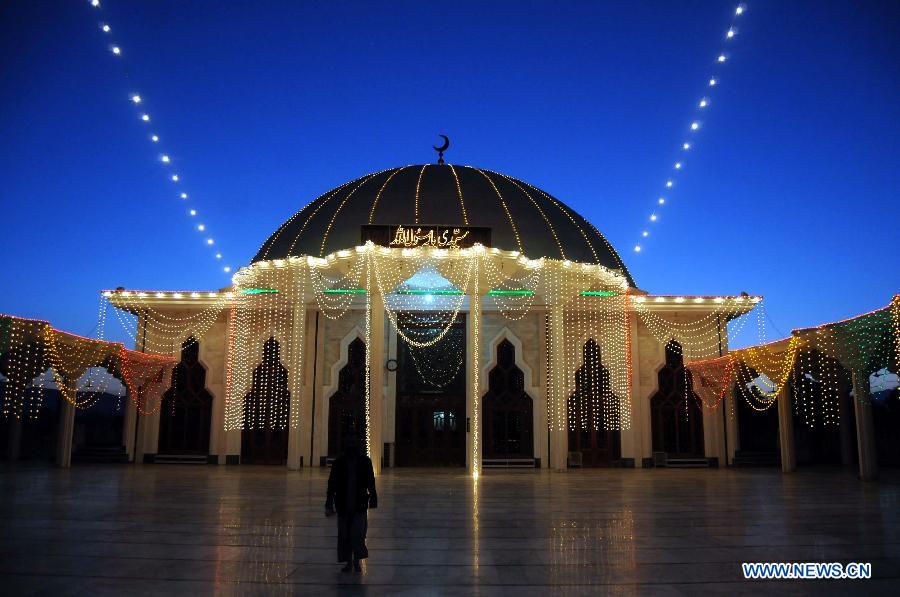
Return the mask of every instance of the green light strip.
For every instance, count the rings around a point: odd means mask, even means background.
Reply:
[[[323,292],[326,294],[366,294],[366,290],[361,288],[352,288],[350,289],[327,289]]]
[[[490,290],[487,295],[494,296],[530,296],[534,294],[534,291],[528,290]]]
[[[580,296],[598,296],[603,297],[618,296],[619,293],[612,291],[582,291]]]
[[[452,289],[439,289],[435,290],[417,289],[401,289],[396,291],[397,294],[416,295],[461,295],[464,293],[460,290]]]
[[[250,295],[267,294],[278,293],[278,289],[262,288],[248,288],[248,289],[241,290],[242,294]]]

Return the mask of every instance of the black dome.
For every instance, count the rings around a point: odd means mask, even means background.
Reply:
[[[531,259],[543,257],[598,264],[622,271],[632,287],[634,282],[616,251],[595,227],[562,202],[534,186],[502,174],[467,166],[429,164],[400,167],[370,174],[344,184],[312,201],[283,224],[262,246],[254,258],[253,262],[306,255],[319,257],[360,244],[362,225],[420,225],[485,227],[491,229],[491,246],[507,250],[518,250]]]

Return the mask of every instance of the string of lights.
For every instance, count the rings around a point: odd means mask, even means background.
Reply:
[[[165,149],[166,145],[155,120],[151,116],[146,95],[133,88],[127,95],[127,101],[134,107],[137,117],[145,127],[146,137],[157,156],[158,161],[171,184],[178,201],[183,206],[192,226],[202,239],[203,244],[210,249],[214,259],[225,274],[230,274],[232,267],[228,265],[216,239],[212,236],[207,226],[202,220],[198,209],[193,202],[193,197],[183,184],[182,175],[175,166],[175,159],[170,151]],[[108,20],[101,18],[98,24],[99,30],[107,42],[110,53],[123,69],[125,79],[131,84],[131,75],[125,63],[126,59],[123,47],[116,39],[118,35]],[[88,0],[89,5],[102,17],[103,7],[100,0]]]
[[[37,420],[41,411],[45,392],[53,386],[61,397],[80,410],[91,408],[104,396],[113,396],[120,399],[125,392],[136,405],[140,404],[141,396],[153,391],[151,379],[162,381],[166,370],[170,370],[175,360],[171,357],[146,354],[126,349],[122,344],[103,340],[87,338],[55,329],[48,322],[0,315],[0,367],[6,379],[6,390],[3,394],[1,414],[5,418]],[[149,390],[139,391],[139,387],[147,385]],[[116,378],[124,383],[117,385]]]
[[[663,184],[663,191],[656,197],[654,209],[648,214],[647,223],[640,233],[640,239],[634,246],[634,252],[639,253],[643,250],[642,239],[647,239],[651,234],[651,229],[660,219],[659,213],[670,201],[671,194],[687,164],[687,157],[694,146],[696,137],[704,126],[702,118],[711,104],[713,94],[720,84],[721,80],[719,72],[729,60],[729,54],[728,49],[738,33],[737,22],[747,9],[745,4],[740,4],[733,11],[729,26],[724,33],[720,50],[713,62],[713,69],[706,82],[704,94],[696,102],[694,115],[687,128],[687,135],[681,143],[677,156],[673,161],[668,174]]]

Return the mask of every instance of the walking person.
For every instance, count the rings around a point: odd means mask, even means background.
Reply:
[[[368,557],[368,552],[365,541],[367,530],[367,508],[377,508],[377,496],[371,459],[360,452],[358,441],[354,436],[345,441],[343,453],[333,462],[328,482],[325,510],[328,517],[337,513],[338,537],[338,562],[347,562],[341,571],[349,572],[352,566],[357,572],[361,570],[360,561]]]

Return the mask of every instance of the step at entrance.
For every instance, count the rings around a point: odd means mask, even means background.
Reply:
[[[91,463],[126,463],[129,461],[124,446],[87,446],[79,447],[72,453],[72,462]]]
[[[204,465],[208,463],[208,456],[204,455],[188,454],[184,455],[172,454],[156,454],[153,460],[153,464],[202,464]]]
[[[533,458],[527,459],[482,459],[482,468],[487,469],[535,469],[535,462]]]

